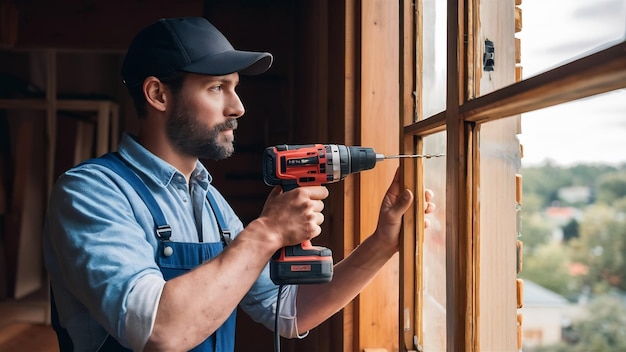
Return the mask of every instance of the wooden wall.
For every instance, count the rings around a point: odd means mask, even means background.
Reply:
[[[359,128],[360,144],[374,147],[377,152],[389,155],[396,155],[400,149],[399,133],[400,129],[399,74],[400,51],[399,46],[399,3],[383,0],[362,2],[361,7],[361,56],[360,124]],[[372,283],[361,294],[358,299],[358,333],[356,350],[367,348],[383,348],[389,351],[398,350],[399,274],[398,256],[395,256],[382,270]],[[379,206],[398,165],[398,162],[386,161],[377,165],[375,169],[364,172],[358,176],[360,183],[358,208],[359,224],[357,241],[362,241],[375,230],[378,217]]]

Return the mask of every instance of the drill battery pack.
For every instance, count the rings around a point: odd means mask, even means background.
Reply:
[[[311,245],[310,241],[306,241],[301,244],[282,248],[275,253],[272,257],[270,265],[270,277],[274,283],[278,285],[299,284],[313,284],[331,282],[333,274],[333,265],[332,252],[329,248]]]

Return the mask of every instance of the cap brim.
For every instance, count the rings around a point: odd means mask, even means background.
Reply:
[[[195,73],[219,76],[237,72],[243,75],[257,75],[265,72],[271,67],[273,60],[271,53],[232,50],[209,56],[204,57],[181,69],[184,71]]]

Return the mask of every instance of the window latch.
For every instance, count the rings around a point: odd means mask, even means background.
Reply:
[[[495,61],[495,49],[494,44],[493,42],[489,40],[485,40],[485,45],[483,57],[483,67],[484,71],[494,71]]]

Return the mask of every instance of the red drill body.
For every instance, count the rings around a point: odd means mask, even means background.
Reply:
[[[266,148],[264,155],[263,168],[264,180],[267,185],[282,185],[284,192],[303,186],[316,186],[340,181],[350,174],[373,168],[377,162],[385,158],[375,153],[372,148],[338,145],[333,144],[315,144],[311,145],[282,145]],[[313,246],[309,240],[298,245],[285,247],[276,252],[270,261],[270,276],[275,284],[303,284],[328,282],[332,280],[333,262],[331,250],[325,247]]]

